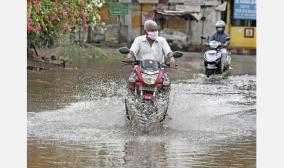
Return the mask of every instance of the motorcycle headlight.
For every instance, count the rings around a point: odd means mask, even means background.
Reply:
[[[150,75],[146,74],[142,74],[142,76],[144,80],[145,83],[148,84],[154,84],[156,79],[157,79],[158,75],[159,74]]]

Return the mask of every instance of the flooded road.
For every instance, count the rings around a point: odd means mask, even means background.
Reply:
[[[74,60],[72,65],[62,70],[54,70],[39,72],[28,72],[28,111],[27,115],[28,135],[28,168],[44,168],[63,167],[67,168],[104,167],[145,167],[149,168],[164,167],[251,167],[256,167],[256,94],[255,57],[249,56],[232,56],[233,70],[232,75],[225,79],[207,79],[203,74],[203,66],[200,54],[196,53],[191,53],[176,61],[179,69],[170,71],[172,86],[168,114],[162,129],[154,130],[148,134],[142,134],[128,128],[125,118],[124,96],[126,95],[126,83],[131,67],[122,65],[119,58],[115,59],[96,60],[86,59],[79,61]]]

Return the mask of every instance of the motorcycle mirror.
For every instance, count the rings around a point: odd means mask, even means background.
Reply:
[[[121,47],[120,49],[119,47],[119,52],[123,54],[127,54],[131,51],[126,47]]]
[[[161,67],[165,68],[169,67],[165,64],[161,64]]]
[[[173,54],[174,59],[175,58],[179,58],[183,56],[183,53],[179,51],[175,51]]]
[[[230,40],[230,37],[227,37],[225,38],[227,42],[228,41]]]

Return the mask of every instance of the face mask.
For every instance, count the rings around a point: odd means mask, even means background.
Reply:
[[[223,28],[219,28],[218,26],[217,31],[219,32],[223,32]]]
[[[153,40],[157,40],[156,39],[158,36],[158,31],[154,31],[156,32],[147,32],[148,36],[147,34],[148,38],[149,38]]]

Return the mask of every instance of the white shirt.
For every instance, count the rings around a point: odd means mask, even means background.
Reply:
[[[172,51],[170,47],[165,38],[158,36],[156,40],[152,43],[152,47],[146,38],[146,35],[143,35],[141,36],[136,37],[130,49],[134,54],[136,60],[140,60],[145,59],[150,57],[151,58],[160,62],[160,63],[164,63],[165,59],[163,58],[168,56],[167,55]]]

